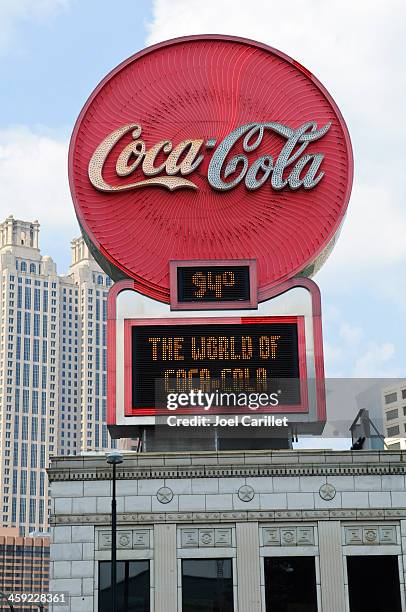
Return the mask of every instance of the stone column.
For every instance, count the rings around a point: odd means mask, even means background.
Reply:
[[[346,612],[346,601],[344,581],[344,567],[342,551],[341,534],[341,527],[339,521],[322,521],[318,523],[318,531],[320,558],[321,606],[322,612]]]
[[[253,612],[261,612],[261,601],[259,539],[258,523],[254,522],[250,523],[237,523],[236,528],[237,552],[237,574],[238,610]]]
[[[176,524],[156,524],[154,527],[154,574],[155,612],[177,612],[177,555],[176,528]]]

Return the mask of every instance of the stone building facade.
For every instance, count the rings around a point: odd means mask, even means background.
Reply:
[[[348,585],[352,559],[366,563],[370,560],[384,561],[383,569],[392,561],[396,570],[389,576],[400,606],[386,609],[405,611],[406,523],[405,455],[401,452],[355,451],[236,451],[232,452],[170,453],[127,453],[117,471],[118,543],[118,561],[145,561],[149,572],[149,602],[145,608],[159,612],[181,611],[184,588],[182,573],[185,560],[229,560],[232,568],[232,608],[241,612],[264,612],[271,609],[267,598],[273,587],[268,584],[269,560],[282,558],[288,562],[303,558],[310,559],[314,569],[315,607],[302,608],[322,612],[349,612],[351,591]],[[110,559],[111,470],[102,455],[53,458],[49,474],[52,502],[51,591],[69,591],[71,596],[69,609],[73,612],[95,612],[104,608],[99,606],[99,581],[101,563]],[[371,578],[362,588],[373,590],[375,581]],[[351,611],[360,609],[352,603]]]

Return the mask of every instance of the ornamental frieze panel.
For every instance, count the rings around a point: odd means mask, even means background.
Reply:
[[[117,548],[120,549],[134,550],[141,549],[151,549],[151,529],[119,529],[117,532]],[[97,543],[97,550],[111,550],[111,530],[103,530],[98,532]]]
[[[277,522],[285,521],[289,522],[327,520],[350,520],[354,521],[358,519],[367,520],[383,520],[406,519],[406,508],[399,509],[372,509],[368,511],[368,516],[361,517],[356,509],[309,510],[281,511],[238,511],[216,512],[140,513],[119,513],[117,518],[119,525],[169,523],[230,523],[250,521],[266,522],[273,521]],[[50,525],[89,525],[93,524],[108,527],[111,520],[111,514],[53,514],[50,518]]]
[[[180,535],[178,543],[181,548],[194,548],[217,547],[228,548],[234,546],[233,541],[233,530],[231,527],[227,528],[198,528],[192,527],[190,528],[182,528],[178,531]]]
[[[398,544],[397,530],[395,525],[357,525],[353,526],[344,526],[344,543],[347,545],[394,545]]]
[[[315,546],[315,535],[313,526],[285,526],[283,527],[262,527],[262,538],[263,546]]]

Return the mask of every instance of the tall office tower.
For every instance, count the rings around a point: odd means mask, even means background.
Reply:
[[[56,451],[58,372],[59,335],[58,330],[59,311],[58,282],[55,263],[48,257],[42,257],[38,246],[39,224],[21,221],[8,217],[0,226],[0,424],[0,490],[3,526],[19,526],[21,536],[35,530],[46,530],[48,517],[48,490],[45,470],[48,464],[49,454]]]
[[[72,263],[67,277],[61,279],[61,308],[60,327],[61,348],[60,371],[61,375],[60,400],[60,442],[59,447],[61,454],[98,450],[114,446],[115,442],[111,440],[106,427],[106,392],[107,358],[106,338],[107,332],[107,294],[112,281],[100,268],[93,258],[82,237],[72,240]],[[72,330],[78,331],[77,339]],[[80,423],[76,423],[76,418],[80,418]],[[79,405],[80,411],[75,413]]]
[[[2,524],[6,527],[18,526],[22,536],[36,530],[46,531],[48,523],[48,491],[46,473],[50,454],[75,454],[88,450],[100,450],[113,446],[105,424],[106,412],[106,300],[110,279],[100,270],[80,237],[72,242],[73,260],[67,276],[58,276],[55,264],[50,257],[42,256],[39,249],[39,223],[21,221],[9,216],[0,226],[0,491]]]

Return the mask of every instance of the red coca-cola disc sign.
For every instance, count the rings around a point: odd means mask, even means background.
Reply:
[[[94,91],[81,112],[72,136],[69,158],[70,185],[80,225],[98,261],[114,278],[131,277],[141,293],[169,302],[169,261],[174,260],[210,260],[253,259],[257,261],[259,298],[264,299],[272,287],[298,274],[311,275],[324,260],[332,246],[343,219],[351,191],[353,168],[351,145],[347,129],[338,108],[326,90],[309,71],[279,51],[258,43],[238,38],[212,35],[182,38],[155,45],[129,58],[109,74]]]

